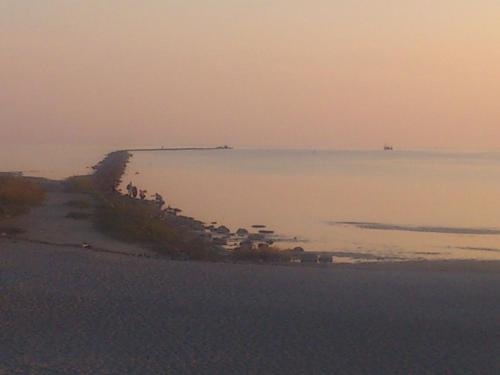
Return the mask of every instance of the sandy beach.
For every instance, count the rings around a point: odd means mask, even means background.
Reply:
[[[420,263],[329,266],[284,266],[177,261],[142,257],[143,249],[111,240],[98,233],[85,221],[68,219],[62,202],[72,197],[50,192],[47,203],[12,223],[27,230],[17,238],[0,238],[0,315],[3,321],[0,336],[0,374],[385,374],[497,374],[500,367],[500,298],[500,264],[496,262],[426,262]],[[98,248],[119,253],[87,250],[77,245],[82,241],[93,241]]]

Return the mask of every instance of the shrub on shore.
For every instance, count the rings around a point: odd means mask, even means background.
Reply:
[[[148,202],[131,199],[127,197],[117,196],[102,199],[93,216],[95,224],[99,230],[123,241],[146,244],[150,246],[160,253],[179,258],[186,258],[194,260],[215,260],[219,257],[215,248],[193,234],[182,230],[178,227],[163,220],[161,211],[154,205]]]
[[[45,192],[42,187],[38,184],[22,177],[0,177],[0,216],[8,217],[25,212],[30,207],[41,204],[45,198]]]
[[[174,230],[166,226],[148,205],[141,202],[122,197],[118,197],[114,199],[104,200],[97,209],[95,217],[97,226],[100,230],[114,235],[114,236],[127,241],[159,243],[171,243],[177,241],[177,236]]]

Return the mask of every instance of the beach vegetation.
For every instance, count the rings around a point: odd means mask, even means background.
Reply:
[[[0,178],[0,218],[6,218],[26,212],[31,207],[41,204],[45,198],[45,191],[39,184],[27,178],[14,176],[4,176]]]
[[[167,227],[150,208],[147,204],[141,204],[142,202],[132,200],[125,197],[118,197],[114,199],[101,200],[101,204],[97,207],[95,218],[97,227],[104,232],[109,233],[123,240],[137,242],[162,243],[171,243],[177,240],[175,231]]]
[[[216,249],[187,231],[181,229],[165,220],[162,212],[150,202],[131,199],[123,196],[114,196],[102,198],[93,216],[96,227],[101,231],[119,240],[147,245],[162,254],[171,256],[175,258],[184,258],[196,260],[216,260],[218,256]]]

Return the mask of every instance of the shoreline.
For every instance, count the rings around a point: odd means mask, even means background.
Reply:
[[[80,180],[91,179],[96,188],[105,199],[122,201],[137,205],[144,205],[154,215],[180,231],[181,235],[199,240],[198,246],[209,248],[216,258],[210,260],[220,262],[281,264],[287,266],[332,266],[339,268],[351,267],[356,268],[364,268],[368,267],[374,269],[386,266],[413,269],[465,269],[469,267],[489,269],[500,269],[500,261],[494,260],[468,259],[385,259],[381,257],[371,260],[352,257],[353,261],[343,261],[342,257],[343,251],[304,251],[301,247],[294,251],[285,249],[279,250],[282,254],[286,254],[286,260],[275,257],[269,257],[265,259],[248,257],[234,260],[234,249],[224,247],[228,241],[239,242],[239,249],[245,243],[266,244],[266,237],[265,233],[250,233],[240,236],[227,230],[227,233],[217,233],[217,228],[194,218],[182,215],[178,215],[176,209],[169,209],[165,210],[157,209],[153,200],[142,200],[129,198],[121,193],[118,189],[126,172],[127,166],[134,152],[151,151],[215,150],[225,150],[220,148],[163,148],[159,149],[133,149],[112,151],[93,167],[93,174],[71,177],[63,181],[54,181],[41,178],[22,177],[34,181],[39,181],[53,188],[56,184],[71,185],[75,182],[80,183]],[[184,259],[182,253],[163,254],[175,258]],[[154,249],[155,243],[150,243],[145,246]],[[117,239],[125,243],[130,242],[118,237]],[[250,241],[250,236],[256,236]],[[157,253],[162,256],[162,250]],[[270,248],[266,245],[262,249]],[[228,229],[223,225],[219,226]],[[135,242],[140,245],[140,241]]]
[[[459,259],[452,259],[400,258],[379,256],[374,255],[365,259],[366,253],[353,253],[350,251],[345,252],[340,250],[320,251],[313,250],[309,251],[306,249],[305,253],[309,255],[335,257],[336,259],[326,264],[320,261],[315,262],[307,261],[300,264],[304,266],[323,266],[348,267],[352,266],[369,267],[375,268],[379,265],[394,265],[399,266],[404,264],[409,267],[422,269],[441,268],[451,269],[456,267],[462,268],[468,265],[475,267],[480,264],[489,264],[494,268],[500,270],[500,261],[492,259]],[[176,148],[172,149],[158,149],[165,151],[196,150],[222,150],[219,148]],[[204,225],[205,229],[213,227],[195,218],[181,215],[177,217],[182,217]],[[231,233],[232,239],[243,242],[249,237],[247,236],[241,237],[236,235],[236,233]],[[255,226],[256,233],[248,233],[251,235],[264,235],[259,232],[260,226]],[[260,240],[260,242],[265,242],[266,239],[265,234]],[[276,262],[285,265],[291,265],[287,262]],[[349,258],[349,261],[345,261],[341,258]],[[132,150],[127,150],[127,152],[132,152]],[[144,150],[149,152],[149,149]],[[254,241],[259,242],[259,239]],[[436,266],[429,266],[432,264]]]

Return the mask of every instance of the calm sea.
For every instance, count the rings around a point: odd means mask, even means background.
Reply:
[[[50,178],[55,179],[62,179],[74,175],[91,173],[90,167],[94,165],[100,160],[110,151],[108,146],[84,145],[39,144],[3,145],[0,144],[0,171],[22,171],[25,175]]]
[[[307,250],[335,251],[339,259],[347,261],[391,259],[500,259],[500,153],[467,153],[376,151],[324,151],[229,150],[223,151],[139,152],[133,156],[123,183],[131,182],[151,193],[160,192],[170,206],[182,208],[184,214],[204,221],[221,223],[235,230],[240,227],[251,229],[252,225],[261,224],[274,231],[281,247],[300,246]]]

